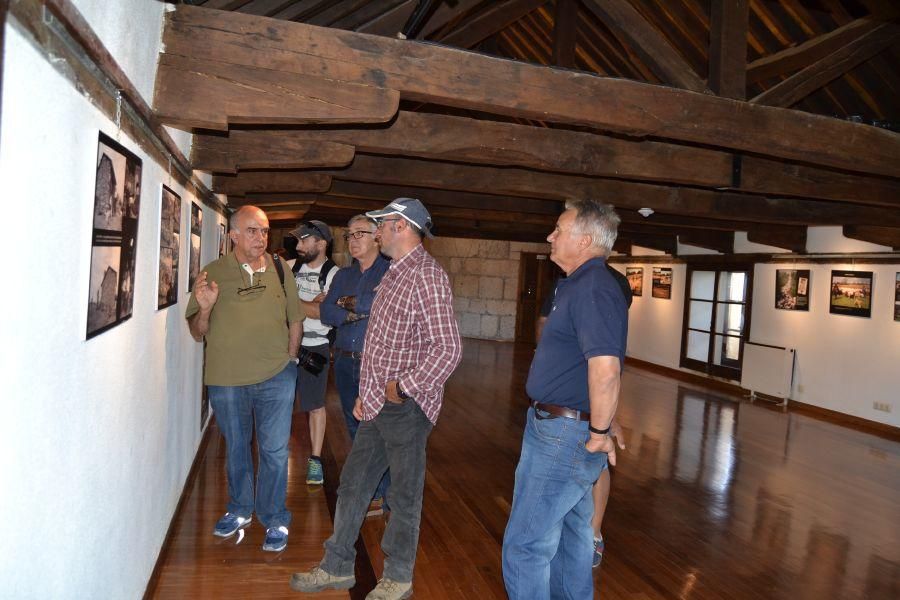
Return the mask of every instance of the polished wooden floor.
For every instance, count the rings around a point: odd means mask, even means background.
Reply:
[[[900,443],[763,404],[753,404],[630,366],[625,371],[619,414],[629,442],[613,475],[613,491],[603,527],[608,550],[595,579],[598,596],[607,599],[692,598],[772,598],[777,599],[900,598]],[[442,416],[429,442],[428,469],[414,597],[421,599],[505,599],[500,568],[500,546],[508,514],[524,419],[523,385],[531,356],[530,349],[510,344],[465,340],[463,363],[449,383]],[[214,538],[209,532],[225,507],[224,447],[215,430],[206,450],[148,595],[160,598],[302,598],[287,587],[290,573],[317,563],[330,530],[336,480],[349,445],[334,393],[330,391],[325,488],[308,488],[304,482],[308,441],[304,417],[295,418],[290,469],[289,506],[295,516],[288,549],[277,555],[260,551],[264,529],[255,522],[241,543]],[[381,572],[383,558],[378,545],[385,521],[371,517],[363,528],[357,570],[358,584],[349,597],[362,598]]]

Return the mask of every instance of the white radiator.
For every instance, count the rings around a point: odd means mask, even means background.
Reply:
[[[791,394],[794,368],[795,349],[787,348],[749,342],[745,342],[742,367],[741,386],[751,392],[751,398],[757,392],[787,400]]]

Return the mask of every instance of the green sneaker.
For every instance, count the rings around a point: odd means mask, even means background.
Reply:
[[[291,576],[290,585],[291,589],[295,591],[309,593],[320,592],[329,589],[335,589],[340,590],[349,589],[355,586],[356,582],[353,575],[342,577],[331,575],[318,566],[316,566],[311,571],[295,573]]]
[[[378,581],[378,585],[366,596],[366,600],[404,600],[412,597],[412,582],[403,583],[384,578]]]
[[[324,482],[324,476],[322,462],[313,458],[309,458],[308,461],[306,483],[312,485],[322,485]]]

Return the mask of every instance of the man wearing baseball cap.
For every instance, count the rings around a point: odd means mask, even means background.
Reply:
[[[333,239],[329,226],[318,219],[300,223],[290,234],[299,240],[297,248],[298,258],[293,270],[301,304],[306,313],[301,344],[304,349],[321,357],[324,367],[317,375],[305,369],[298,369],[297,390],[300,411],[309,412],[309,425],[311,454],[307,462],[307,485],[321,485],[325,481],[321,458],[326,424],[325,400],[330,359],[329,334],[331,327],[322,323],[320,319],[320,305],[325,296],[338,269],[327,253]]]
[[[293,590],[310,593],[331,589],[348,589],[354,587],[355,544],[372,495],[386,470],[390,467],[391,483],[387,498],[392,510],[381,542],[385,557],[383,577],[367,599],[398,600],[410,597],[422,509],[427,440],[441,409],[444,385],[461,360],[461,342],[452,306],[452,294],[447,274],[422,245],[423,238],[432,236],[430,215],[420,200],[400,197],[381,210],[367,213],[377,224],[382,253],[392,259],[371,307],[362,358],[360,387],[354,414],[361,422],[342,472],[332,535],[325,544],[325,557],[310,571],[294,574],[290,583]]]

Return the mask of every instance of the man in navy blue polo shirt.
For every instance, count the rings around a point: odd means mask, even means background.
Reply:
[[[552,244],[550,257],[567,275],[558,285],[552,309],[542,333],[525,387],[531,400],[521,454],[516,473],[513,503],[503,542],[503,573],[509,599],[548,599],[554,597],[593,598],[592,564],[593,543],[591,487],[607,464],[615,464],[615,446],[608,432],[616,410],[627,337],[627,307],[619,286],[604,264],[615,242],[619,218],[610,206],[592,201],[569,201],[548,241]]]

